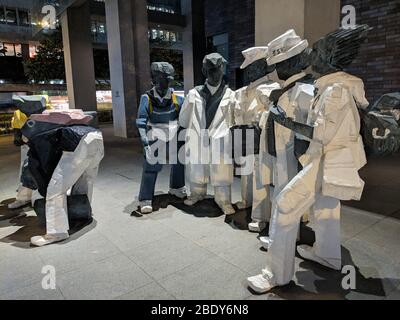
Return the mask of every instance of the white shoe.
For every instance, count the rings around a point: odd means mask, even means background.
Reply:
[[[266,223],[261,221],[251,221],[253,222],[249,223],[248,228],[250,232],[254,232],[259,233],[263,231],[266,227]]]
[[[269,292],[269,291],[275,287],[275,285],[272,285],[268,279],[266,278],[261,274],[256,276],[247,278],[247,282],[249,287],[257,293],[262,294]]]
[[[264,249],[269,250],[270,247],[272,243],[271,239],[268,237],[260,237],[259,239]]]
[[[51,235],[47,234],[43,236],[36,236],[31,238],[31,244],[35,246],[40,247],[54,243],[63,241],[69,238],[69,234],[67,233],[63,233],[61,234],[53,234]]]
[[[148,201],[144,201],[140,202],[140,212],[143,214],[149,214],[153,212],[152,201],[150,200],[146,200]]]
[[[241,201],[236,204],[236,205],[240,211],[241,210],[247,209],[251,207],[252,206],[245,201]]]
[[[23,207],[31,203],[31,201],[29,200],[25,201],[17,200],[12,203],[11,202],[8,206],[8,209],[14,210],[12,209],[18,209]]]
[[[184,201],[184,204],[188,206],[193,206],[197,203],[205,199],[205,197],[204,196],[194,195],[193,196],[189,196],[188,199]]]
[[[306,245],[301,245],[297,247],[297,250],[299,254],[303,259],[313,261],[318,263],[328,268],[338,271],[340,271],[342,266],[340,261],[335,262],[331,263],[324,259],[317,256],[314,251],[314,248]]]
[[[187,197],[186,187],[183,187],[179,189],[171,189],[169,190],[169,194],[176,197],[180,199],[183,199]]]
[[[232,205],[224,205],[220,207],[224,214],[228,216],[230,215],[234,215],[236,212]]]

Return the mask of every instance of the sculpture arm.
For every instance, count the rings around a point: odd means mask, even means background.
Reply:
[[[272,117],[273,117],[274,121],[287,128],[293,131],[310,139],[313,139],[314,133],[314,127],[294,121],[292,118],[286,116],[286,114],[281,107],[277,106],[275,106],[271,108],[270,112]]]
[[[149,106],[149,99],[147,95],[142,95],[139,107],[138,114],[136,121],[136,123],[141,139],[142,143],[144,147],[148,147],[149,145],[149,141],[147,135],[148,127],[147,127],[149,120],[150,113]]]
[[[184,101],[181,108],[179,116],[179,124],[181,128],[188,129],[190,126],[191,116],[193,111],[194,101],[192,104],[192,100],[194,100],[190,91],[184,100]]]

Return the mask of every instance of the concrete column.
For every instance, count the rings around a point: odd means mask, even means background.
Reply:
[[[22,57],[24,60],[28,60],[30,58],[29,45],[30,44],[21,44],[21,53]]]
[[[142,95],[151,88],[150,56],[150,47],[148,35],[148,29],[149,31],[148,23],[147,0],[135,0],[133,10],[134,28],[135,56],[137,86],[138,95]]]
[[[150,89],[151,84],[150,75],[150,59],[148,35],[147,9],[145,0],[106,0],[106,17],[108,41],[108,49],[110,64],[110,72],[113,102],[114,132],[116,136],[127,138],[137,136],[135,121],[141,94]]]
[[[256,14],[255,21],[255,41],[257,46],[265,46],[273,39],[290,29],[294,29],[299,36],[304,37],[304,16],[305,0],[282,0],[278,1],[274,0],[256,0],[256,6],[255,10]]]
[[[90,15],[89,0],[78,7],[70,7],[62,14],[61,19],[62,32],[64,51],[65,66],[69,104],[71,109],[77,108],[86,111],[97,111],[95,75],[93,53],[90,26]]]
[[[335,30],[340,26],[341,8],[341,0],[305,0],[305,38],[309,40],[310,45],[314,44],[315,42],[328,33]]]
[[[203,83],[204,79],[202,72],[202,61],[206,52],[205,26],[204,19],[204,4],[202,1],[190,0],[181,0],[182,14],[186,16],[186,27],[183,33],[183,56],[184,78],[184,88],[186,93],[195,86]]]
[[[334,30],[339,27],[340,15],[340,0],[282,0],[278,1],[274,0],[256,0],[256,17],[255,25],[256,45],[260,46],[265,45],[278,36],[290,29],[294,29],[298,35],[309,40],[310,45],[327,33]]]

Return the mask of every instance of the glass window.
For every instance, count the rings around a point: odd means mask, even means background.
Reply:
[[[29,26],[30,24],[29,14],[28,11],[19,9],[18,11],[19,19],[19,25],[24,26]]]
[[[106,33],[106,27],[104,23],[99,23],[98,26],[98,32],[104,34]]]
[[[37,49],[35,45],[29,45],[29,56],[30,58],[34,58],[37,54],[37,50],[36,52]]]
[[[21,44],[15,44],[14,46],[15,54],[17,57],[21,57],[22,55],[22,48]]]
[[[8,56],[14,56],[16,55],[15,52],[14,44],[6,43],[3,44],[5,51],[6,49],[5,55]]]
[[[4,8],[2,7],[0,7],[0,23],[5,23],[5,15]]]
[[[212,48],[208,48],[210,52],[217,52],[223,56],[228,62],[229,60],[229,38],[228,34],[221,34],[219,35],[212,36],[210,40],[209,38],[210,45],[211,43]]]
[[[11,9],[7,8],[6,11],[6,20],[7,24],[17,24],[17,20],[16,11],[15,9]]]
[[[97,32],[97,26],[95,21],[92,21],[91,24],[91,32],[94,34],[98,33]]]

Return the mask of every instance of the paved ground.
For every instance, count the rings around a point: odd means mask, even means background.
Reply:
[[[265,263],[266,255],[261,249],[256,236],[245,230],[246,212],[240,212],[231,220],[227,220],[216,210],[211,201],[206,203],[206,207],[189,210],[180,203],[161,195],[157,199],[159,210],[150,216],[130,215],[135,208],[135,199],[140,181],[142,156],[137,141],[113,138],[109,128],[105,128],[106,144],[106,157],[103,162],[95,188],[93,208],[95,221],[74,234],[67,242],[43,248],[30,248],[29,238],[42,232],[32,211],[25,209],[26,217],[1,220],[10,213],[5,206],[8,200],[13,198],[19,163],[18,149],[12,146],[10,138],[0,138],[0,201],[5,200],[0,207],[0,299],[387,299],[400,299],[400,211],[388,215],[368,213],[357,209],[343,208],[342,231],[344,264],[356,266],[356,290],[346,292],[341,286],[342,274],[296,258],[296,275],[293,283],[270,294],[261,296],[253,295],[245,285],[246,276],[257,274]],[[43,290],[41,285],[43,276],[41,272],[44,265],[53,265],[56,270],[56,290]],[[167,191],[168,179],[167,171],[162,172],[157,189],[161,193]],[[312,241],[312,233],[305,227],[302,233],[304,241]],[[235,197],[238,201],[238,187],[236,182]]]

